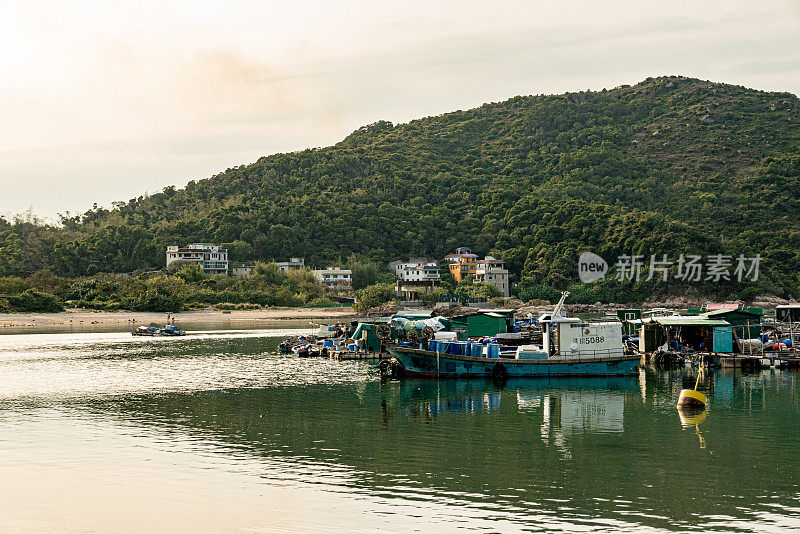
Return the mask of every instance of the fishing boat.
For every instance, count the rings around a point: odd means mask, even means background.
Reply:
[[[383,366],[382,371],[392,376],[447,378],[454,377],[489,377],[500,379],[515,377],[562,376],[623,376],[636,374],[640,358],[636,355],[625,355],[622,339],[622,330],[620,322],[586,322],[574,317],[567,317],[561,314],[568,292],[564,292],[553,313],[540,315],[539,322],[544,328],[542,345],[521,345],[513,352],[500,352],[498,344],[485,346],[473,342],[448,343],[432,340],[425,346],[413,347],[393,345],[387,348],[394,358]]]
[[[147,336],[151,337],[162,336],[183,336],[187,333],[174,325],[166,325],[163,327],[153,324],[149,326],[139,326],[136,330],[132,332],[132,336]]]

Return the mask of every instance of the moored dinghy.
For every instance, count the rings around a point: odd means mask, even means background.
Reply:
[[[167,325],[162,328],[155,324],[151,324],[150,326],[139,326],[136,330],[132,332],[132,335],[137,336],[148,336],[152,337],[159,336],[183,336],[187,333],[174,325]]]
[[[585,322],[578,318],[562,316],[561,311],[569,292],[564,292],[553,313],[541,315],[538,322],[544,326],[543,345],[521,345],[512,353],[500,354],[498,345],[490,344],[485,347],[472,342],[460,343],[445,343],[433,340],[421,348],[393,346],[388,349],[395,360],[384,366],[384,370],[395,376],[401,375],[425,377],[492,377],[498,379],[510,377],[561,376],[617,376],[632,375],[637,372],[639,356],[624,354],[621,325],[617,322]]]

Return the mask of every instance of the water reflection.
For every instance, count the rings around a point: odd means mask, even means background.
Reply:
[[[698,438],[699,444],[701,448],[706,448],[706,442],[699,428],[700,424],[705,420],[708,415],[707,408],[701,409],[687,407],[685,408],[677,408],[681,423],[684,428],[693,428]]]
[[[542,419],[544,428],[553,428],[568,434],[592,432],[623,432],[624,406],[626,395],[639,393],[639,381],[633,377],[619,378],[550,379],[544,378],[512,379],[501,388],[496,388],[492,383],[480,380],[435,382],[427,381],[405,381],[397,392],[399,398],[407,397],[412,399],[400,408],[405,416],[421,416],[433,418],[441,414],[488,414],[500,412],[502,397],[510,398],[513,391],[518,410],[534,414]],[[384,404],[384,413],[388,407]]]
[[[675,396],[663,412],[648,396],[643,403],[637,378],[614,383],[553,381],[508,384],[502,389],[490,383],[471,381],[328,384],[311,384],[300,387],[220,391],[141,398],[92,407],[106,413],[119,409],[119,416],[152,424],[156,420],[238,445],[281,465],[277,472],[264,473],[265,478],[285,481],[287,477],[315,484],[352,488],[382,499],[413,499],[424,509],[444,502],[456,507],[453,512],[476,520],[489,514],[530,528],[531,514],[544,514],[540,519],[598,528],[598,518],[624,529],[635,525],[674,530],[712,528],[726,515],[725,528],[748,528],[739,523],[758,520],[758,512],[796,505],[798,465],[790,460],[776,473],[769,457],[750,458],[750,453],[768,447],[786,452],[798,443],[796,428],[783,437],[741,418],[735,406],[718,406],[708,431],[715,435],[712,448],[698,449],[698,434],[687,435],[675,427]],[[762,417],[773,421],[797,412],[796,397],[788,396],[789,404],[769,404]],[[683,503],[686,483],[699,488],[690,510]],[[657,375],[647,384],[655,399],[666,393],[655,385],[663,378]],[[742,500],[753,494],[769,495],[761,504]],[[785,511],[781,521],[798,518],[795,511]],[[745,389],[740,383],[736,390],[738,401]],[[780,398],[791,391],[772,390]]]
[[[374,365],[276,357],[269,353],[266,339],[230,338],[195,340],[185,345],[146,345],[132,353],[133,345],[112,341],[91,347],[92,340],[64,345],[62,349],[32,345],[18,351],[0,347],[0,437],[5,457],[0,458],[0,474],[14,486],[14,467],[49,462],[43,475],[77,469],[76,492],[85,478],[111,468],[97,462],[114,453],[113,476],[133,478],[138,486],[159,485],[162,478],[141,467],[147,458],[167,453],[170,476],[191,480],[193,491],[181,496],[189,500],[218,491],[223,474],[254,478],[257,482],[231,481],[233,489],[245,487],[254,511],[265,505],[255,497],[283,487],[303,495],[323,491],[387,516],[345,514],[339,517],[336,530],[375,530],[383,519],[401,531],[399,518],[416,516],[422,528],[492,530],[763,530],[800,526],[800,466],[795,454],[800,442],[798,395],[793,373],[774,371],[751,375],[722,371],[705,376],[700,387],[709,394],[712,415],[675,414],[678,391],[695,378],[681,369],[617,379],[514,379],[499,387],[490,381],[412,381],[379,383]],[[298,518],[308,514],[300,499],[281,504]],[[302,521],[280,524],[283,531],[312,531],[313,525]],[[145,513],[147,499],[130,505],[129,514]],[[686,486],[697,489],[687,505]],[[147,457],[126,467],[125,458]],[[31,358],[29,351],[49,356]]]

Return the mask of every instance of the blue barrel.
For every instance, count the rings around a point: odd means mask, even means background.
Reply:
[[[428,350],[431,351],[435,352],[437,349],[437,341],[435,340],[430,340],[428,343]]]
[[[787,348],[791,348],[792,346],[792,340],[790,339],[786,339],[780,342],[784,344],[785,344]]]
[[[500,348],[499,344],[495,343],[489,343],[487,346],[487,356],[490,358],[499,358],[500,352]]]
[[[333,342],[330,340],[327,340],[323,341],[323,347],[333,347]]]
[[[461,348],[459,343],[455,342],[454,342],[449,343],[449,344],[447,352],[450,354],[455,355],[460,355],[461,353]]]
[[[471,346],[471,356],[474,357],[483,357],[483,350],[484,348],[482,344],[476,343]]]

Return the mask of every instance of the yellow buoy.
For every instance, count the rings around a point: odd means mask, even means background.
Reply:
[[[683,389],[680,393],[677,405],[678,408],[695,408],[704,409],[707,403],[707,397],[702,393],[697,390],[702,374],[702,369],[701,362],[698,360],[698,375],[694,389]]]
[[[707,397],[702,393],[694,389],[683,389],[680,393],[677,405],[678,408],[699,408],[701,409],[705,407],[707,403]]]

